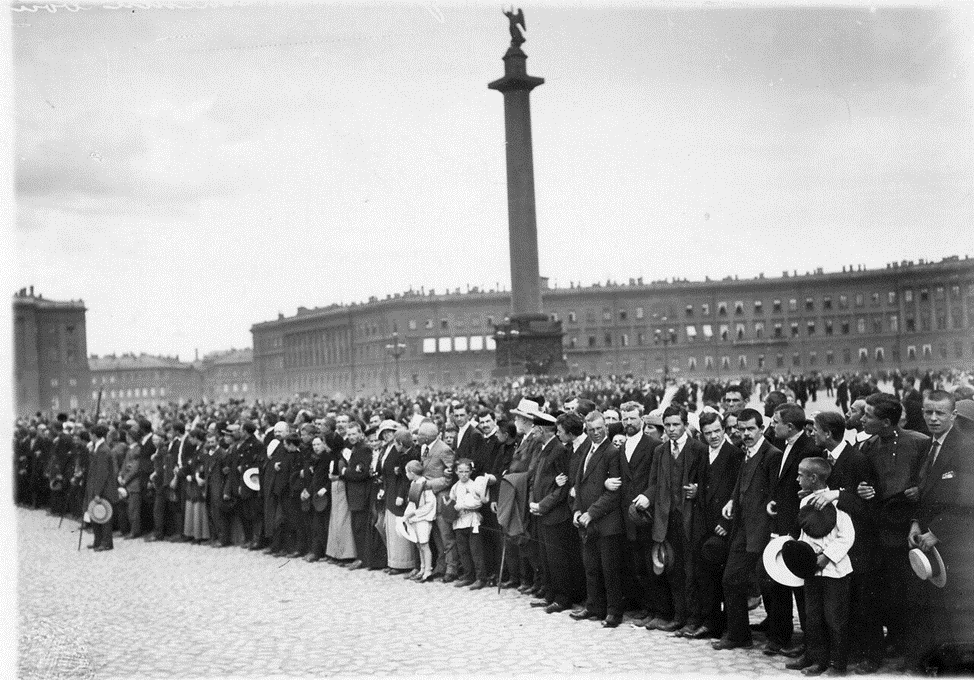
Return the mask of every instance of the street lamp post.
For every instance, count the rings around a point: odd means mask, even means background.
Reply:
[[[386,345],[386,349],[393,358],[395,363],[395,370],[397,391],[401,391],[400,369],[399,362],[400,358],[404,353],[407,345],[399,341],[398,331],[394,331],[392,335],[392,342]]]
[[[654,332],[654,343],[658,345],[662,344],[664,355],[664,386],[668,381],[669,372],[668,351],[668,346],[672,341],[674,333],[673,329],[667,329],[665,326],[668,320],[668,316],[662,316],[659,320],[663,325],[663,329],[656,328]]]

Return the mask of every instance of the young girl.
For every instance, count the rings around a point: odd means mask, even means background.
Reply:
[[[455,501],[458,517],[452,524],[464,572],[463,580],[457,583],[456,587],[468,586],[472,591],[484,588],[486,579],[482,537],[479,530],[483,520],[479,509],[489,501],[486,476],[482,476],[474,480],[470,479],[473,467],[472,460],[464,458],[458,461],[456,468],[458,480],[450,491],[450,497]]]
[[[403,515],[404,519],[413,526],[416,532],[420,558],[420,571],[413,579],[422,582],[428,582],[432,577],[433,566],[432,561],[432,552],[429,544],[431,529],[436,513],[436,498],[432,490],[424,489],[425,481],[422,474],[424,468],[419,461],[413,460],[406,464],[406,473],[411,484],[408,497],[409,501]]]

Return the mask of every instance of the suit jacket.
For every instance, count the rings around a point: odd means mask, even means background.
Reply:
[[[428,446],[426,455],[419,458],[423,465],[423,475],[427,480],[427,487],[439,495],[447,494],[453,482],[453,469],[455,458],[453,450],[441,439],[438,438]]]
[[[369,509],[368,483],[371,475],[370,469],[372,458],[372,451],[361,441],[352,449],[350,458],[342,476],[345,482],[347,502],[350,511],[364,511]]]
[[[106,442],[103,439],[91,454],[88,475],[84,498],[84,504],[85,510],[92,499],[96,496],[115,504],[118,500],[117,467],[114,459]]]
[[[247,500],[261,496],[261,492],[252,490],[243,483],[243,473],[252,467],[261,468],[267,459],[266,450],[263,444],[256,436],[249,434],[238,444],[236,451],[236,477],[239,481],[236,488],[240,498]],[[327,470],[325,474],[327,480]]]
[[[609,478],[620,476],[619,451],[606,438],[592,453],[586,470],[583,458],[579,464],[574,484],[575,494],[573,508],[575,512],[588,513],[591,520],[587,528],[587,534],[605,536],[622,534],[624,529],[620,499],[620,490],[610,491],[605,488],[605,481]]]
[[[541,448],[542,443],[539,428],[535,428],[525,435],[517,446],[508,469],[509,473],[533,471],[534,460]]]
[[[878,528],[876,524],[876,515],[878,504],[878,498],[867,501],[858,496],[857,487],[864,482],[871,486],[876,485],[864,453],[847,444],[835,464],[827,482],[830,489],[839,490],[838,509],[847,513],[851,518],[855,531],[855,542],[848,552],[854,571],[864,572],[874,569],[877,565],[879,554]]]
[[[771,518],[767,513],[766,507],[771,497],[770,493],[772,476],[777,476],[780,465],[782,452],[764,440],[755,455],[749,460],[745,456],[731,496],[733,503],[733,520],[729,522],[722,518],[721,526],[729,530],[732,544],[739,532],[745,532],[746,548],[747,553],[761,553],[770,539],[771,527]]]
[[[779,468],[775,468],[771,479],[770,494],[770,500],[775,502],[775,510],[777,514],[771,519],[771,532],[778,535],[790,534],[796,529],[800,500],[798,494],[801,489],[797,480],[799,462],[803,459],[814,456],[821,456],[821,450],[803,431],[796,440],[790,451],[783,467],[779,457],[778,464]]]
[[[684,538],[689,539],[691,530],[696,499],[686,499],[682,486],[698,483],[698,495],[703,478],[703,461],[708,455],[707,446],[689,436],[679,456],[682,460],[682,476],[677,489],[672,488],[672,470],[675,462],[671,451],[672,443],[668,441],[659,445],[655,452],[649,476],[649,484],[645,492],[653,512],[652,539],[657,542],[662,542],[667,539],[671,511],[678,510],[682,513]],[[674,495],[679,498],[677,505],[673,505]]]
[[[955,424],[945,438],[935,462],[931,465],[929,459],[925,464],[920,490],[920,505],[917,519],[923,531],[930,530],[943,545],[938,547],[942,552],[955,553],[959,551],[970,553],[970,531],[972,511],[974,507],[974,442],[964,436]]]
[[[507,472],[515,451],[515,445],[513,441],[509,441],[505,444],[501,444],[494,435],[485,440],[486,444],[494,448],[493,461],[489,469],[491,474],[497,479],[497,483],[488,487],[491,502],[499,502],[500,484],[501,480]]]
[[[413,460],[418,460],[419,452],[414,446],[400,452],[397,448],[393,448],[382,463],[382,473],[385,508],[394,515],[398,517],[402,516],[408,503],[408,495],[410,483],[405,471],[406,464]],[[395,503],[398,499],[402,500],[399,504]]]
[[[484,472],[484,462],[482,456],[482,449],[484,441],[484,437],[477,429],[475,424],[471,423],[467,428],[462,438],[457,440],[455,452],[455,461],[464,458],[471,459],[474,463],[474,472],[477,477]]]
[[[142,491],[142,484],[141,469],[142,465],[141,448],[137,442],[127,447],[120,474],[120,486],[124,487],[128,493],[138,493]]]
[[[530,485],[529,497],[531,502],[538,503],[540,512],[539,521],[546,526],[568,521],[572,519],[572,511],[569,502],[569,483],[558,486],[555,481],[558,475],[568,473],[569,461],[569,452],[555,436],[541,449]]]
[[[619,452],[621,480],[620,497],[621,506],[627,536],[632,540],[636,540],[641,534],[648,534],[647,530],[636,526],[629,517],[628,508],[634,499],[648,488],[650,472],[654,459],[655,451],[660,442],[657,438],[652,438],[642,434],[633,452],[631,460],[627,460],[624,446]],[[643,537],[649,539],[648,535]]]
[[[702,480],[699,487],[693,529],[693,537],[695,541],[706,540],[722,521],[721,511],[731,497],[745,454],[740,448],[725,440],[712,464],[709,459],[709,446],[704,454],[702,464]]]

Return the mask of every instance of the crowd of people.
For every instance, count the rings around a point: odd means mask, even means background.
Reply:
[[[919,381],[897,375],[890,394],[872,376],[786,377],[757,381],[662,384],[631,379],[552,379],[338,401],[318,398],[276,403],[194,403],[105,414],[60,414],[17,421],[14,444],[17,503],[83,519],[94,533],[93,551],[112,551],[115,537],[239,547],[279,557],[376,570],[422,583],[439,581],[470,589],[515,588],[537,609],[614,629],[628,612],[636,626],[711,643],[718,651],[753,647],[755,631],[764,636],[764,654],[786,656],[785,667],[809,675],[877,672],[887,657],[902,658],[901,670],[920,673],[945,643],[971,642],[974,568],[974,392],[965,373]],[[781,579],[775,560],[804,551],[811,562],[804,579]],[[919,554],[935,567],[944,561],[947,578],[920,579],[911,563]],[[102,524],[87,513],[92,501],[112,504],[112,519]],[[836,409],[805,412],[820,390],[835,398]],[[751,626],[748,612],[762,602],[767,619]]]

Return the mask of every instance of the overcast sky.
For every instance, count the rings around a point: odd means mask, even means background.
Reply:
[[[250,325],[305,306],[357,301],[407,289],[510,286],[502,96],[485,85],[501,75],[510,33],[499,4],[415,2],[393,4],[254,5],[195,9],[99,9],[11,12],[16,136],[15,287],[32,284],[48,298],[83,298],[87,304],[89,352],[193,353],[251,345]],[[526,4],[528,71],[547,80],[531,94],[541,273],[558,282],[741,276],[860,263],[881,268],[887,261],[973,254],[971,47],[974,43],[974,11],[969,3],[945,9],[876,7],[780,9],[676,6],[645,8]]]

